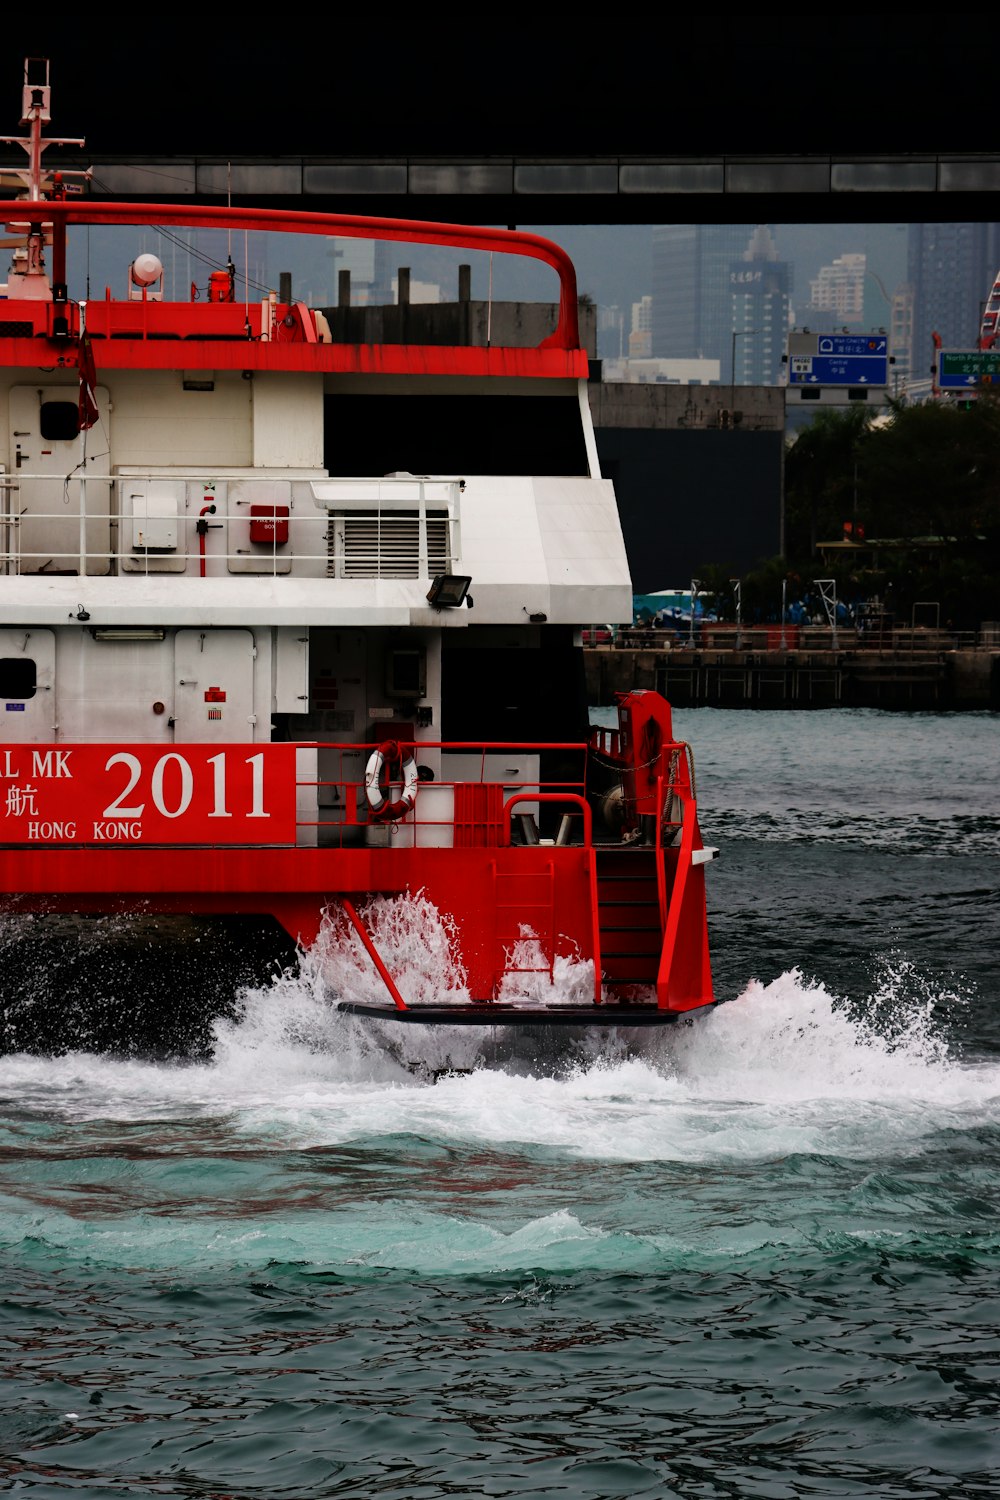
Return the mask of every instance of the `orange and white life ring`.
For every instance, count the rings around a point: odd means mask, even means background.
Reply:
[[[419,775],[412,747],[403,750],[395,740],[386,740],[374,750],[367,763],[365,773],[365,790],[369,807],[373,815],[380,821],[397,821],[414,809],[419,785]],[[402,781],[402,790],[399,799],[391,800],[389,793],[393,780]]]

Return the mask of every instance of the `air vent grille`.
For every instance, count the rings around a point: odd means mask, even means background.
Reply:
[[[327,531],[327,575],[355,579],[382,578],[414,579],[433,576],[450,570],[449,523],[447,511],[428,512],[422,524],[419,512],[359,511],[332,514]]]

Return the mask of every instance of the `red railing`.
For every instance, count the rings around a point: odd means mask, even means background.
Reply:
[[[580,347],[575,269],[567,253],[552,241],[527,232],[468,225],[455,225],[384,217],[324,213],[306,210],[146,203],[116,203],[80,199],[33,203],[21,200],[4,201],[6,222],[53,224],[55,238],[54,268],[65,264],[65,234],[69,224],[178,226],[190,228],[261,231],[379,240],[454,247],[539,260],[551,267],[559,277],[560,289],[558,328],[538,346],[576,351]],[[53,278],[63,281],[64,273]]]
[[[583,833],[574,843],[592,844],[592,813],[586,797],[589,746],[579,742],[421,741],[398,743],[402,757],[441,753],[441,773],[418,781],[414,806],[396,818],[388,818],[371,805],[382,798],[367,796],[369,763],[381,745],[317,743],[298,747],[316,751],[319,763],[316,778],[297,776],[298,789],[315,787],[317,795],[317,817],[297,819],[299,830],[314,828],[325,844],[352,844],[373,828],[413,830],[413,843],[420,843],[420,830],[451,828],[456,845],[511,844],[514,807],[520,804],[564,805],[566,817],[580,818]],[[547,780],[527,775],[524,766],[503,766],[502,760],[539,756],[549,752],[579,754],[580,775]],[[479,756],[478,776],[466,764],[460,775],[448,776],[448,752]],[[402,781],[391,773],[383,789],[390,803]],[[435,793],[443,788],[452,794],[449,807]],[[334,775],[322,762],[335,759]],[[319,815],[325,808],[332,816]],[[492,756],[502,763],[490,764]]]

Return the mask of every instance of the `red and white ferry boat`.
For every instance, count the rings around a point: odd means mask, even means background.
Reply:
[[[384,1000],[352,1009],[419,1022],[654,1025],[713,1002],[706,923],[705,864],[689,750],[673,736],[669,704],[652,691],[624,696],[614,731],[588,728],[580,630],[591,621],[631,618],[631,587],[613,485],[599,473],[572,263],[556,244],[523,232],[296,211],[97,201],[43,165],[51,95],[25,75],[22,191],[3,203],[11,266],[0,296],[0,573],[0,911],[271,915],[306,949],[339,907],[381,978]],[[321,309],[270,290],[250,292],[250,242],[275,231],[324,248],[360,239],[533,259],[550,267],[559,284],[557,325],[532,348],[472,342],[460,328],[461,298],[449,340],[406,330],[407,308],[383,309],[383,337],[371,336],[372,313],[352,306]],[[414,1006],[380,950],[367,915],[376,899],[420,894],[448,919],[469,998],[461,1004]],[[116,288],[69,286],[87,245],[112,225],[167,247],[123,257]],[[180,230],[214,262],[204,285],[167,288],[164,272]],[[585,1001],[559,1005],[543,986],[565,959],[593,967]],[[534,972],[532,1001],[508,998],[523,970]]]

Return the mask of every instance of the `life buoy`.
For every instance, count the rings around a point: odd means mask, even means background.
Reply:
[[[373,815],[380,821],[395,821],[404,817],[415,805],[419,783],[419,774],[412,748],[402,749],[396,741],[386,740],[374,750],[367,763],[365,774],[365,790],[369,807]],[[393,779],[402,781],[402,794],[397,800],[390,800],[387,794]]]

